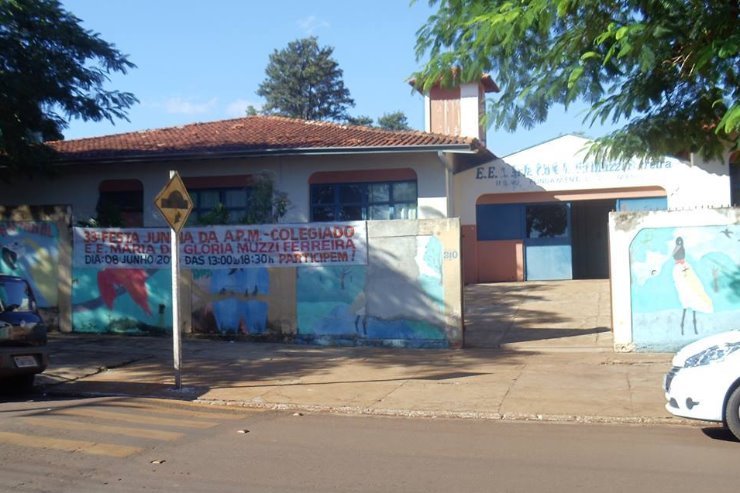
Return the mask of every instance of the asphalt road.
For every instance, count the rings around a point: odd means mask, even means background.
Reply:
[[[310,415],[208,407],[169,401],[122,398],[0,402],[0,492],[103,492],[107,491],[230,492],[392,492],[522,492],[537,491],[560,492],[659,492],[736,492],[740,483],[740,444],[719,428],[569,424],[464,420],[447,420]]]

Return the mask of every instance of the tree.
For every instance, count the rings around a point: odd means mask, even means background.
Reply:
[[[96,121],[104,119],[126,118],[125,111],[137,101],[132,94],[103,88],[111,72],[125,73],[135,66],[111,44],[101,39],[99,35],[81,27],[79,18],[64,10],[58,0],[0,0],[0,167],[3,178],[7,179],[19,173],[30,175],[43,168],[51,153],[42,141],[63,139],[62,131],[67,125],[67,119],[73,117]]]
[[[346,123],[350,125],[365,126],[373,126],[374,121],[373,118],[365,115],[361,115],[356,117],[347,117]]]
[[[266,78],[259,86],[257,94],[265,98],[266,102],[262,109],[264,113],[311,120],[332,120],[337,121],[346,120],[348,107],[354,106],[354,102],[344,84],[342,78],[343,72],[332,57],[333,47],[319,47],[316,36],[290,42],[286,48],[280,51],[275,50],[270,56],[266,72]]]
[[[410,130],[410,129],[406,115],[400,111],[396,111],[396,112],[385,114],[382,117],[378,118],[378,127],[388,130],[400,131],[405,130]]]
[[[251,189],[247,205],[247,213],[239,221],[243,224],[270,224],[277,223],[287,213],[290,203],[286,193],[276,190],[272,179],[269,174],[261,174],[256,176]]]
[[[621,128],[598,140],[593,152],[598,158],[625,160],[635,156],[646,159],[686,152],[699,152],[705,157],[718,157],[729,148],[737,149],[740,126],[740,83],[738,79],[740,39],[739,7],[736,0],[617,0],[606,2],[602,0],[429,0],[440,7],[417,32],[417,58],[429,57],[423,69],[415,75],[424,91],[435,85],[476,80],[482,72],[493,71],[501,90],[501,98],[489,107],[489,122],[512,132],[520,125],[529,128],[545,120],[551,107],[556,104],[567,106],[580,99],[591,105],[583,123],[625,122]]]
[[[239,224],[272,224],[277,223],[287,213],[290,203],[286,193],[277,190],[272,179],[268,173],[255,175],[254,181],[250,188],[246,206],[246,213],[237,219]],[[196,223],[200,225],[213,225],[228,224],[232,221],[229,212],[224,204],[218,203],[208,212],[197,218]]]
[[[396,112],[385,114],[377,119],[377,126],[382,129],[386,130],[397,131],[410,130],[410,129],[406,115],[401,111],[396,111]],[[346,123],[350,125],[358,125],[371,127],[375,124],[373,118],[365,115],[354,117],[347,117]]]

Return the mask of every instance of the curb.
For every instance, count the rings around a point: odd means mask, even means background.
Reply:
[[[412,418],[473,420],[570,423],[597,424],[665,425],[698,426],[709,426],[717,424],[708,422],[689,420],[673,417],[630,417],[575,415],[526,414],[512,413],[494,413],[467,411],[440,411],[375,408],[344,406],[307,405],[268,403],[215,399],[196,399],[191,402],[208,405],[277,411],[298,411],[312,413],[322,413],[351,416],[407,417]]]
[[[66,391],[58,389],[44,389],[44,394],[59,397],[123,397],[173,399],[205,407],[214,406],[254,410],[351,416],[400,417],[407,418],[503,421],[516,422],[537,422],[589,424],[655,425],[700,427],[717,426],[717,423],[699,421],[667,416],[663,417],[611,416],[530,414],[463,411],[418,410],[383,408],[372,408],[356,406],[330,406],[315,404],[270,403],[255,401],[189,398],[187,387],[178,391],[174,389],[165,394],[159,393],[133,395],[107,391],[80,390]]]

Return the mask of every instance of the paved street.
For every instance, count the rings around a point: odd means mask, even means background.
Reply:
[[[119,398],[47,400],[39,399],[0,403],[0,491],[26,492],[175,491],[345,492],[349,491],[468,492],[513,491],[591,492],[656,491],[687,492],[736,492],[739,479],[740,447],[718,428],[637,425],[605,425],[337,416],[322,414],[227,409],[151,399]]]
[[[95,456],[123,458],[140,454],[156,443],[176,442],[184,437],[211,429],[229,421],[243,418],[247,414],[227,410],[215,411],[206,406],[202,407],[160,400],[108,398],[100,399],[56,400],[27,403],[0,403],[0,408],[6,417],[0,429],[0,445],[85,454]]]

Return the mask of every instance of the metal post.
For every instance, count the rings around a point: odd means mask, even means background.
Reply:
[[[181,345],[180,311],[179,288],[179,233],[173,228],[171,231],[171,261],[172,283],[173,337],[173,352],[175,375],[175,390],[181,390],[181,366],[182,362]],[[170,180],[174,177],[176,171],[170,169]]]

